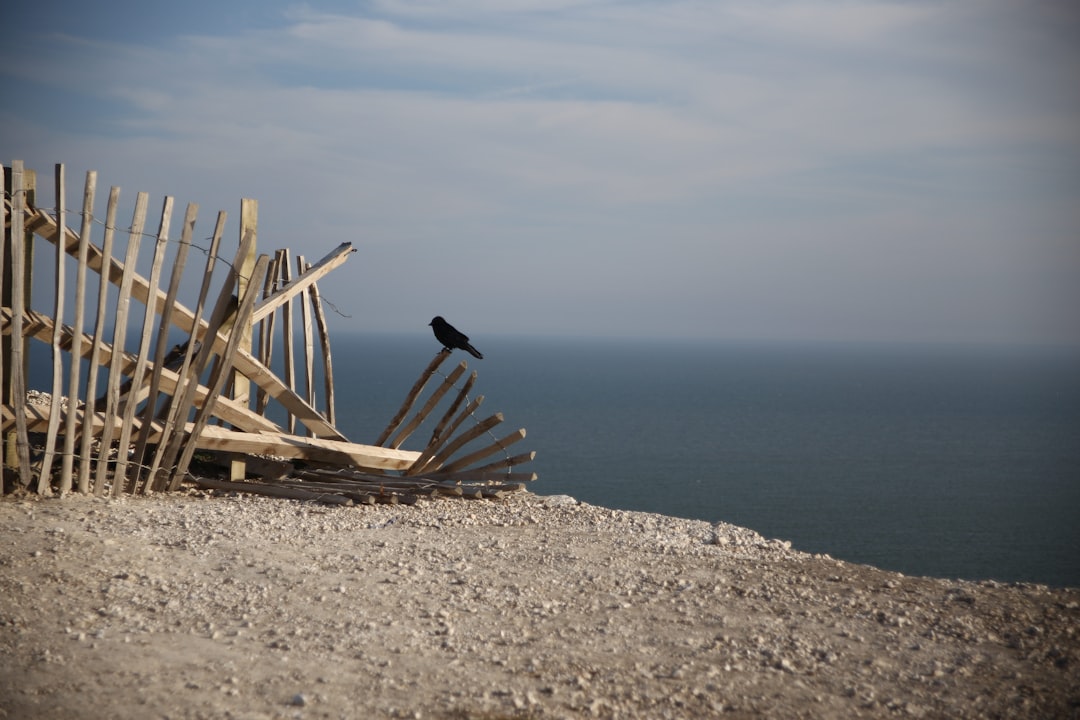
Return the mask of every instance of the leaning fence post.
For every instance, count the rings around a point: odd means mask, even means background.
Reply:
[[[257,227],[258,203],[256,199],[243,198],[241,202],[240,233],[241,243],[250,232],[251,239],[246,254],[237,257],[237,284],[236,293],[238,298],[243,298],[254,281],[252,274],[255,268],[257,256]],[[232,371],[232,399],[246,407],[250,407],[250,380],[240,372]],[[252,325],[249,321],[242,324],[238,322],[231,331],[238,334],[237,347],[250,352],[252,345]],[[243,480],[246,475],[246,461],[234,457],[230,463],[230,480]]]

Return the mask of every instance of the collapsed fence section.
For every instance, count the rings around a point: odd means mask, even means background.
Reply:
[[[174,200],[166,197],[154,232],[147,232],[148,194],[137,194],[129,228],[118,231],[119,187],[110,189],[104,220],[95,216],[96,172],[87,172],[81,212],[68,209],[63,165],[55,166],[55,204],[50,212],[37,204],[36,174],[17,161],[5,169],[4,236],[0,256],[3,344],[0,365],[2,383],[4,491],[27,490],[41,494],[77,492],[101,495],[176,490],[185,479],[269,494],[332,496],[346,501],[412,497],[416,491],[492,497],[536,476],[510,469],[533,458],[532,453],[511,457],[504,448],[524,436],[524,429],[478,451],[464,447],[502,421],[502,414],[462,429],[465,413],[453,418],[475,379],[475,372],[422,451],[403,450],[402,443],[432,411],[465,369],[461,364],[409,424],[400,424],[423,386],[449,353],[438,354],[376,445],[353,444],[336,428],[329,332],[317,281],[347,260],[354,249],[346,242],[312,265],[299,255],[294,273],[290,252],[256,255],[257,202],[242,200],[236,255],[221,254],[227,215],[219,211],[207,248],[195,243],[198,205],[188,204],[178,238],[170,237]],[[265,476],[254,485],[247,464],[264,457],[305,462],[302,468],[290,466],[270,493]],[[193,246],[206,253],[193,310],[179,301],[188,255]],[[223,454],[231,460],[228,479],[197,477],[189,470],[197,451]],[[28,388],[31,349],[48,348],[51,381],[48,388]],[[298,390],[295,311],[300,313],[303,394]],[[153,241],[149,273],[137,273],[141,246],[147,237]],[[322,405],[317,407],[315,344],[322,358]],[[49,311],[32,307],[42,286],[51,288]],[[269,370],[278,344],[282,350],[284,378]],[[68,214],[80,217],[78,232],[67,224]],[[503,461],[476,464],[502,450]],[[70,289],[67,269],[75,261],[74,288]],[[40,238],[48,251],[35,257]],[[168,249],[174,248],[171,265],[165,265]],[[271,409],[285,421],[270,420]]]

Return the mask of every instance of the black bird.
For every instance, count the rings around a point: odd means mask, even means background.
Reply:
[[[483,355],[469,343],[469,338],[447,322],[440,316],[436,316],[429,324],[433,329],[434,334],[436,338],[447,350],[460,349],[465,350],[478,359],[483,359]]]

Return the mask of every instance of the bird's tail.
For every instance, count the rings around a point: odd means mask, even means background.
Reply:
[[[465,342],[463,349],[465,350],[478,359],[483,359],[483,355],[470,344]]]

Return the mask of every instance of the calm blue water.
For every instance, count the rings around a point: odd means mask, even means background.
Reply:
[[[796,548],[911,574],[1080,586],[1080,355],[1076,351],[969,348],[750,345],[474,337],[486,358],[481,362],[456,352],[480,373],[473,393],[487,396],[480,417],[502,410],[506,418],[497,435],[525,426],[529,434],[513,451],[537,450],[535,493],[566,493],[593,504],[743,525],[770,537],[792,540]],[[438,347],[426,333],[415,336],[335,336],[334,357],[339,428],[356,442],[373,442]]]

